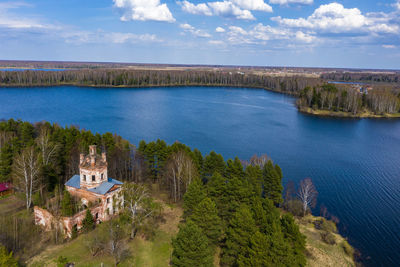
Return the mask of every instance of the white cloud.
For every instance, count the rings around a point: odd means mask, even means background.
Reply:
[[[308,43],[312,43],[316,38],[314,36],[307,34],[306,34],[301,31],[297,31],[296,34],[296,39],[302,42]]]
[[[264,2],[264,0],[226,0],[195,4],[185,0],[181,1],[176,2],[182,7],[182,10],[188,13],[193,14],[210,16],[213,15],[225,17],[233,17],[237,19],[251,20],[255,20],[255,18],[251,12],[252,11],[272,12],[272,7]]]
[[[205,3],[201,3],[196,5],[192,3],[185,0],[185,1],[180,2],[179,0],[177,3],[182,6],[182,10],[188,13],[192,14],[201,15],[212,16],[213,14],[209,7]]]
[[[291,29],[283,28],[273,27],[269,25],[263,25],[262,23],[258,23],[258,24],[246,31],[246,30],[240,27],[234,26],[229,27],[229,31],[227,32],[228,40],[231,43],[236,45],[239,44],[257,44],[266,45],[268,42],[273,41],[277,42],[282,41],[281,46],[286,46],[296,44],[314,44],[317,38],[310,33],[305,33],[301,31],[292,31]]]
[[[160,0],[113,0],[115,7],[121,10],[122,14],[120,19],[123,21],[137,20],[142,21],[146,21],[150,20],[155,21],[174,22],[175,20],[170,11],[166,3],[162,4],[161,5]]]
[[[36,19],[25,17],[20,16],[22,15],[15,14],[9,10],[16,9],[23,7],[31,7],[27,4],[22,2],[6,2],[4,3],[0,3],[0,27],[4,28],[15,29],[29,29],[42,30],[51,28],[55,27],[47,24],[45,24],[40,22]]]
[[[238,19],[251,20],[255,20],[255,18],[249,10],[245,10],[240,8],[231,2],[229,1],[225,1],[221,2],[211,2],[207,4],[213,9],[213,13],[216,15],[227,17],[234,17]]]
[[[225,29],[221,27],[217,27],[215,30],[216,32],[221,33],[225,32],[226,30]]]
[[[400,10],[400,0],[397,1],[397,2],[392,5],[398,10]]]
[[[248,10],[258,11],[271,12],[273,11],[271,6],[265,3],[264,0],[231,0],[232,3],[243,9]]]
[[[216,45],[224,45],[225,43],[223,41],[219,40],[212,40],[208,41],[209,44]]]
[[[342,4],[336,3],[331,3],[326,5],[322,5],[314,11],[312,15],[306,18],[291,19],[276,17],[271,19],[286,27],[303,28],[315,30],[326,33],[365,33],[369,32],[382,33],[397,33],[399,30],[399,25],[391,24],[388,16],[382,16],[382,14],[372,13],[364,15],[361,12],[358,8],[345,8]]]
[[[211,36],[210,34],[203,30],[197,29],[189,24],[185,23],[186,24],[181,24],[180,26],[185,32],[189,32],[195,36],[199,37],[210,38]]]
[[[313,4],[313,0],[270,0],[269,3],[272,4],[287,5],[294,4],[305,5],[309,5]]]
[[[90,31],[69,31],[63,32],[59,34],[67,43],[79,45],[80,44],[96,43],[113,44],[132,44],[142,42],[159,42],[163,40],[158,39],[156,35],[152,34],[136,34],[132,33],[112,32],[108,32],[99,30],[94,32]]]
[[[383,48],[388,49],[393,49],[398,48],[394,45],[384,45],[386,44],[382,45]]]

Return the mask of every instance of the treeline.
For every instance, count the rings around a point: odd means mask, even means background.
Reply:
[[[353,88],[343,87],[339,88],[332,84],[326,84],[321,86],[310,88],[312,87],[307,87],[300,91],[299,97],[297,101],[297,105],[300,109],[309,108],[316,110],[325,110],[337,112],[339,111],[348,112],[354,115],[358,114],[364,111],[368,111],[377,114],[391,114],[400,112],[400,94],[398,95],[389,89],[371,90],[366,94],[364,93],[360,93],[357,89]]]
[[[366,82],[389,83],[399,83],[400,81],[400,73],[374,73],[354,72],[333,72],[329,73],[325,73],[320,76],[322,79],[327,80],[339,81],[350,82],[354,81],[355,82]]]
[[[69,84],[69,85],[88,86],[119,86],[136,87],[159,86],[188,86],[193,85],[216,86],[238,86],[264,88],[271,90],[295,94],[304,87],[317,85],[320,81],[319,79],[299,76],[275,77],[265,75],[245,74],[236,72],[220,71],[202,71],[194,70],[190,71],[176,70],[121,70],[101,69],[93,70],[85,69],[87,70],[55,71],[0,71],[0,86],[49,86]]]

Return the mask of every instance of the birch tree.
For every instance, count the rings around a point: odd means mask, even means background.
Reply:
[[[44,165],[48,165],[51,163],[55,156],[59,148],[59,145],[54,143],[50,141],[50,136],[49,131],[48,129],[43,127],[41,130],[39,137],[37,139],[37,143],[40,149],[43,163]]]
[[[138,184],[134,183],[125,183],[123,186],[124,202],[125,212],[129,217],[131,221],[131,229],[130,238],[132,239],[135,237],[138,230],[150,217],[154,217],[158,216],[161,212],[161,206],[153,201],[145,185]]]
[[[313,184],[311,178],[306,178],[300,182],[300,188],[299,186],[298,196],[300,199],[303,205],[303,216],[305,216],[308,208],[314,207],[316,203],[318,193]]]
[[[26,207],[28,211],[32,203],[32,196],[37,190],[40,184],[39,174],[40,172],[40,162],[34,147],[28,147],[15,157],[13,165],[14,182],[15,186],[25,194],[26,202]]]
[[[185,151],[181,150],[180,151],[173,153],[169,158],[165,166],[165,177],[169,186],[171,196],[175,202],[181,199],[183,195],[192,181],[197,175],[196,167],[193,161],[189,155]]]

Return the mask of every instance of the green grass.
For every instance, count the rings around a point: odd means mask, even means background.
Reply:
[[[14,214],[21,210],[25,209],[25,202],[15,195],[9,195],[5,196],[1,196],[3,197],[0,199],[0,216],[5,215],[9,216]]]

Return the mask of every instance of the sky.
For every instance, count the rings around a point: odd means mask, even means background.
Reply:
[[[400,69],[400,0],[359,0],[329,1],[307,0],[104,0],[46,0],[0,1],[0,60],[34,60],[154,63],[271,66],[326,67]]]

